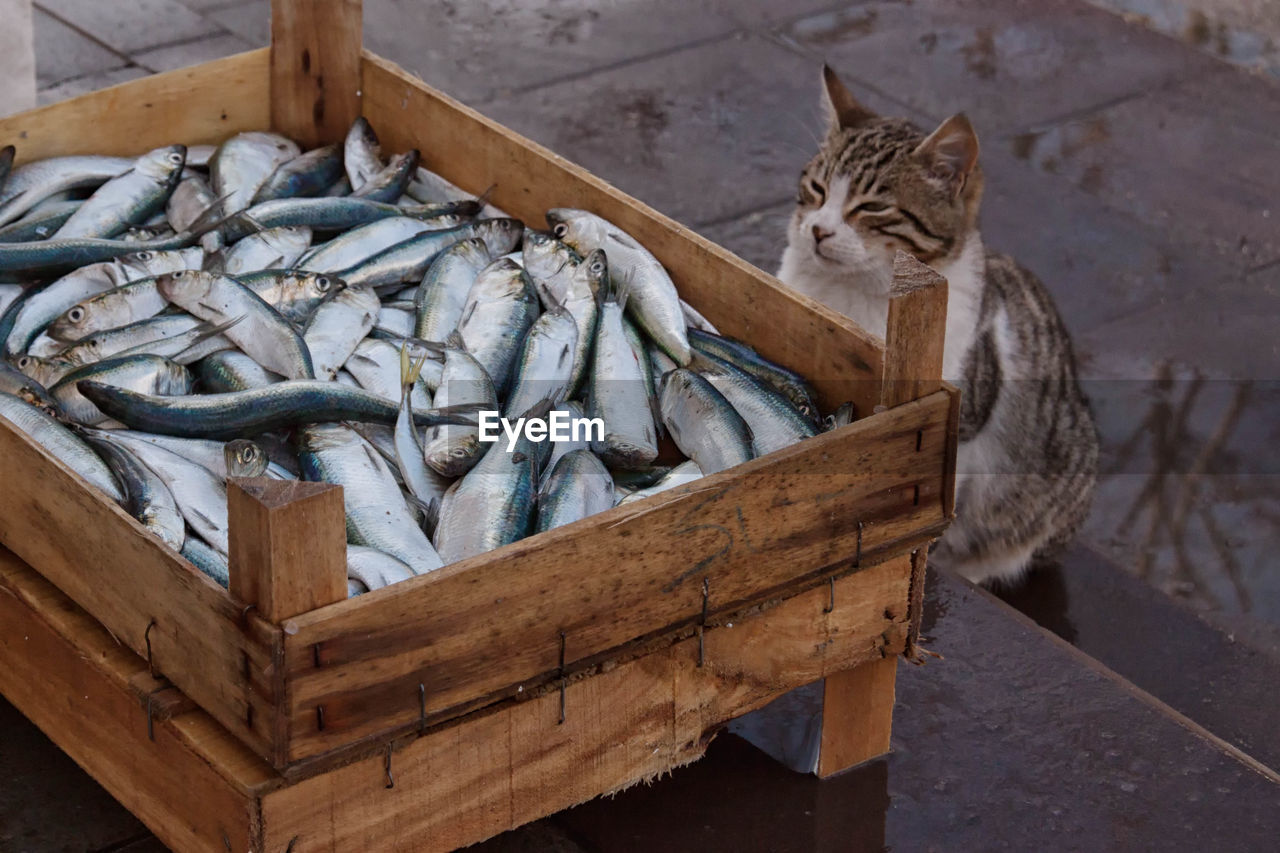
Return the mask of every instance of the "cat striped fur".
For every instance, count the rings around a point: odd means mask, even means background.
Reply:
[[[1079,386],[1070,338],[1048,291],[1037,278],[1010,258],[985,250],[977,223],[983,184],[976,133],[964,115],[953,116],[927,136],[906,120],[879,117],[858,103],[829,68],[824,68],[825,102],[832,121],[820,151],[804,169],[778,277],[786,283],[846,314],[872,332],[885,329],[894,255],[900,250],[909,252],[948,278],[949,294],[943,375],[963,390],[956,493],[957,517],[939,544],[935,559],[975,582],[1016,582],[1029,567],[1053,560],[1074,535],[1088,513],[1098,466],[1098,438],[1089,405]]]

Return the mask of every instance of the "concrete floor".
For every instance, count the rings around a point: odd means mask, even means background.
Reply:
[[[567,156],[765,269],[775,269],[798,170],[812,153],[820,127],[818,68],[827,60],[871,107],[931,125],[963,109],[978,128],[987,183],[982,219],[987,244],[1018,257],[1047,283],[1067,321],[1104,436],[1104,478],[1080,546],[1094,564],[1114,562],[1174,601],[1176,614],[1196,613],[1215,631],[1274,661],[1280,654],[1280,573],[1268,548],[1280,535],[1280,167],[1280,88],[1275,79],[1226,64],[1191,44],[1150,31],[1081,0],[917,0],[910,2],[643,0],[532,2],[528,0],[365,0],[365,39],[368,46],[511,127]],[[268,3],[211,0],[36,0],[37,69],[42,102],[265,44]],[[58,822],[29,824],[29,842],[0,833],[1,849],[97,849],[144,834],[130,818],[88,818],[95,841],[79,843]],[[1071,585],[1076,613],[1097,611],[1089,599],[1101,585]],[[37,784],[5,756],[6,787]],[[1052,599],[1052,580],[1036,580],[1027,610]],[[1120,669],[1123,656],[1107,656],[1133,637],[1089,652]],[[1182,712],[1213,701],[1172,691]],[[98,803],[89,788],[75,787],[77,803]],[[423,152],[427,165],[447,152]]]

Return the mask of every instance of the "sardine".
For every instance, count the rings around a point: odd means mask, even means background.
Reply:
[[[689,369],[680,368],[663,376],[660,397],[662,417],[673,440],[682,452],[696,463],[704,475],[710,475],[750,460],[754,456],[751,430],[726,398],[703,377]]]
[[[86,439],[108,465],[123,488],[124,496],[122,506],[150,532],[174,550],[182,549],[186,536],[186,525],[173,495],[164,481],[107,431],[97,431],[86,434]]]
[[[53,235],[52,239],[93,238],[111,238],[124,232],[130,225],[139,224],[156,212],[162,210],[182,171],[186,153],[185,145],[174,145],[156,149],[140,157],[129,171],[108,181],[84,202]]]
[[[544,478],[538,497],[538,512],[536,532],[541,532],[571,523],[611,508],[614,504],[614,486],[612,477],[602,461],[590,450],[576,450],[562,457],[548,476]]]
[[[60,422],[31,404],[11,394],[0,392],[0,415],[83,478],[87,482],[114,500],[123,500],[123,494],[114,476],[104,461],[80,438]]]

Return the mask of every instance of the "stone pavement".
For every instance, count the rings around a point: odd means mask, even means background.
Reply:
[[[1280,574],[1269,548],[1280,536],[1280,167],[1280,85],[1080,0],[918,0],[907,2],[721,0],[482,0],[365,0],[365,41],[369,47],[772,272],[781,251],[796,177],[821,132],[818,68],[825,59],[870,106],[930,125],[963,109],[978,128],[987,183],[982,222],[988,245],[1014,255],[1047,282],[1067,321],[1103,432],[1105,476],[1081,545],[1096,565],[1104,556],[1175,599],[1177,614],[1192,609],[1240,646],[1241,655],[1280,654]],[[36,0],[37,69],[42,103],[267,43],[266,0]],[[1047,626],[1099,609],[1098,588],[1050,575],[1032,580],[1024,607]],[[1161,696],[1184,711],[1216,701],[1179,688]],[[1104,643],[1090,653],[1118,669],[1126,658],[1115,651],[1141,636]],[[1073,600],[1044,611],[1063,589]]]

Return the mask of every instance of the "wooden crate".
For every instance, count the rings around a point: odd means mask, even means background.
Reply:
[[[492,202],[533,224],[553,205],[595,210],[633,234],[667,266],[683,296],[727,334],[811,378],[825,409],[851,399],[860,417],[855,423],[692,484],[345,601],[341,489],[317,484],[283,487],[245,480],[230,489],[231,590],[223,590],[148,534],[126,513],[8,424],[0,420],[0,453],[9,471],[0,488],[0,540],[199,708],[200,727],[242,743],[232,760],[273,781],[231,780],[238,801],[249,802],[250,838],[273,837],[274,807],[327,822],[336,809],[365,809],[343,785],[380,786],[369,769],[395,754],[399,792],[383,800],[378,813],[435,832],[401,792],[415,786],[456,811],[484,811],[455,839],[471,840],[691,760],[724,722],[795,686],[828,677],[820,769],[827,774],[887,750],[895,661],[918,630],[925,549],[951,519],[958,397],[939,381],[947,289],[938,275],[901,257],[885,339],[873,336],[623,193],[359,48],[360,5],[349,0],[273,3],[273,47],[121,85],[0,121],[0,139],[17,143],[19,160],[73,153],[133,154],[170,142],[215,143],[236,132],[271,127],[309,144],[339,138],[362,111],[391,151],[419,147],[426,165],[473,192],[495,185]],[[38,720],[60,744],[72,742],[68,719]]]

